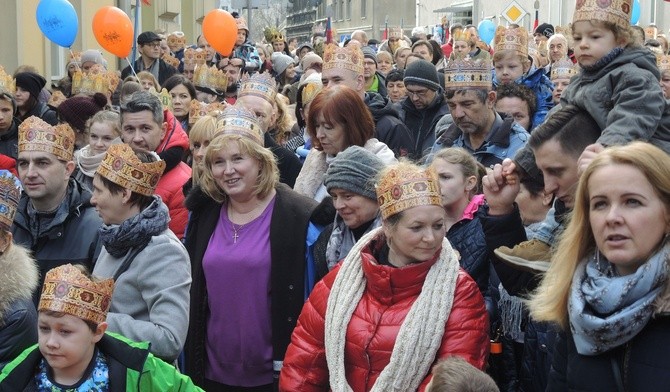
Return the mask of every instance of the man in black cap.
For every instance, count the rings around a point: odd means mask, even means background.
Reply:
[[[535,29],[533,34],[534,40],[538,47],[540,47],[540,43],[548,40],[554,33],[554,26],[548,23],[542,23]]]
[[[150,72],[158,81],[161,86],[171,76],[177,73],[177,69],[166,63],[160,58],[161,50],[161,37],[157,34],[151,31],[147,31],[140,34],[137,38],[138,50],[141,56],[135,61],[134,66],[135,72],[146,71]],[[131,69],[128,65],[122,72],[121,79],[124,79],[131,74]]]

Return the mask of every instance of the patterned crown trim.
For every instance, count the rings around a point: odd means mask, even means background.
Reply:
[[[167,36],[167,40],[168,46],[181,48],[185,46],[186,44],[186,38],[183,32],[179,31],[174,31],[176,32],[171,33]]]
[[[203,102],[200,102],[195,99],[190,101],[189,110],[189,124],[191,125],[195,123],[202,117],[210,114],[216,111],[223,111],[225,104],[218,102],[214,102],[207,104]]]
[[[622,28],[627,29],[630,25],[630,20],[632,9],[632,0],[577,0],[573,17],[573,23],[585,20],[595,20],[613,23],[613,24]]]
[[[114,279],[108,279],[98,282],[94,282],[88,278],[79,270],[71,264],[66,264],[50,270],[46,275],[37,311],[45,310],[64,313],[97,324],[104,322],[110,307],[114,288]]]
[[[431,169],[422,170],[418,171],[401,165],[397,167],[392,168],[385,174],[376,188],[377,198],[383,220],[391,216],[413,207],[427,205],[434,205],[441,206],[441,197],[439,185],[435,172]]]
[[[82,52],[80,51],[70,51],[68,59],[68,64],[70,63],[74,63],[81,64],[81,58]]]
[[[167,53],[165,53],[162,57],[163,61],[169,65],[176,68],[180,65],[180,60],[173,56]]]
[[[453,40],[456,41],[461,41],[468,42],[468,44],[471,40],[471,35],[469,31],[457,30],[453,35]]]
[[[561,79],[568,79],[578,74],[579,70],[577,65],[573,63],[569,58],[565,58],[557,61],[552,65],[550,75],[550,80]]]
[[[664,55],[662,56],[657,56],[657,65],[659,69],[661,72],[670,70],[670,55]]]
[[[60,107],[58,106],[67,99],[63,93],[59,90],[55,90],[51,95],[48,101],[48,105],[52,107],[56,108]]]
[[[445,71],[445,89],[456,89],[454,90],[473,88],[484,88],[490,90],[492,89],[493,76],[492,73],[492,64],[490,60],[473,60],[469,58],[459,59],[449,62]]]
[[[262,146],[264,145],[264,135],[259,121],[255,114],[246,108],[239,106],[227,106],[219,116],[217,120],[217,129],[216,136],[228,134],[239,135],[249,138]]]
[[[206,53],[203,49],[199,48],[187,48],[184,52],[184,56],[182,60],[185,66],[193,66],[204,65],[206,62]]]
[[[152,85],[148,91],[154,96],[159,99],[162,105],[163,110],[168,110],[172,111],[172,98],[170,94],[167,90],[166,88],[162,88],[160,92],[156,91],[156,90]]]
[[[20,181],[10,172],[6,170],[0,170],[0,229],[7,231],[11,228],[15,217],[22,189]]]
[[[65,161],[71,161],[73,158],[75,134],[71,127],[66,123],[52,126],[34,115],[27,119],[19,126],[18,149],[19,152],[28,151],[39,151],[53,154],[59,159]]]
[[[244,96],[258,96],[273,104],[277,93],[276,83],[273,77],[269,75],[269,73],[257,73],[247,78],[241,83],[238,95],[238,99]]]
[[[361,49],[357,46],[351,47],[345,47],[341,48],[335,44],[327,44],[324,49],[323,64],[323,70],[325,70],[337,68],[351,70],[358,74],[363,74],[363,61],[364,57]]]
[[[119,83],[119,75],[114,71],[107,71],[101,64],[96,64],[91,67],[87,73],[83,73],[79,68],[75,71],[72,77],[72,91],[73,95],[80,94],[92,95],[96,93],[101,93],[106,95],[110,92],[115,91]]]
[[[514,51],[519,55],[525,58],[528,56],[528,33],[526,29],[522,27],[508,28],[499,25],[495,32],[494,47],[496,52],[506,50]]]
[[[219,70],[214,66],[208,67],[204,65],[200,66],[196,66],[193,79],[194,86],[210,88],[220,92],[225,92],[228,85],[228,79],[226,74],[223,70]]]
[[[12,94],[14,94],[16,90],[15,80],[14,80],[13,76],[6,73],[4,69],[4,67],[0,66],[0,88],[1,88]]]
[[[96,172],[110,181],[118,185],[137,193],[147,196],[152,196],[161,177],[165,168],[165,161],[159,161],[144,163],[138,158],[130,146],[124,143],[111,145]]]
[[[316,96],[319,92],[323,90],[323,85],[319,82],[307,82],[303,88],[301,98],[303,107],[310,103]]]

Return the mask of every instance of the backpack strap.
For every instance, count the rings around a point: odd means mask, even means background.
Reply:
[[[114,274],[113,278],[115,283],[121,275],[128,270],[133,261],[140,252],[142,252],[149,242],[145,244],[131,249],[126,256],[121,265]]]

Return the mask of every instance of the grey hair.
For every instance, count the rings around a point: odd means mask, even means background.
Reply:
[[[163,108],[159,98],[146,91],[139,91],[134,93],[120,105],[121,123],[123,123],[123,115],[126,113],[136,113],[144,111],[151,111],[155,123],[162,126],[164,119]]]

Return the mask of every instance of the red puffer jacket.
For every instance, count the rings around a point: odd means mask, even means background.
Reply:
[[[354,392],[369,391],[379,375],[389,362],[395,341],[401,325],[414,302],[420,293],[428,271],[437,259],[402,268],[397,268],[377,264],[369,245],[362,252],[363,271],[367,280],[367,286],[347,328],[345,352],[346,379]],[[280,377],[280,391],[329,391],[329,378],[324,345],[324,326],[328,296],[339,269],[339,265],[317,284],[303,308],[286,354]],[[447,356],[458,355],[479,369],[484,369],[489,349],[488,318],[483,299],[476,284],[469,275],[461,269],[457,280],[452,309],[446,324],[442,342],[434,362]],[[418,390],[423,391],[430,380],[431,375],[427,375]]]

